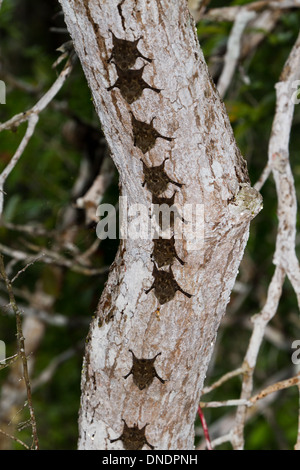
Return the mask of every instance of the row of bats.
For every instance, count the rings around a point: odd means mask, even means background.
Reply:
[[[156,93],[160,93],[160,89],[151,87],[142,77],[146,63],[139,69],[132,69],[137,59],[141,58],[150,64],[153,60],[146,57],[138,50],[138,44],[141,38],[131,41],[117,38],[110,29],[112,35],[113,45],[112,53],[107,62],[115,65],[118,77],[115,83],[106,89],[110,91],[118,87],[122,97],[130,105],[141,97],[144,89],[149,89]],[[154,239],[151,257],[154,264],[153,271],[154,282],[150,288],[146,290],[147,295],[152,289],[160,305],[167,303],[173,299],[177,291],[190,298],[191,294],[184,291],[177,282],[172,271],[172,265],[176,258],[181,265],[185,264],[176,253],[174,234],[170,239],[159,237]],[[172,180],[168,175],[165,169],[166,158],[159,166],[148,167],[142,159],[144,179],[143,185],[148,189],[152,196],[152,204],[158,205],[167,204],[170,208],[174,206],[175,192],[171,198],[161,196],[167,190],[169,183],[181,189],[183,184]],[[162,135],[154,126],[154,117],[149,123],[138,120],[130,110],[131,117],[134,146],[139,148],[144,155],[155,146],[157,138],[171,142],[173,138]],[[161,353],[150,359],[137,358],[133,351],[129,350],[132,355],[132,367],[128,374],[124,376],[125,380],[132,374],[134,384],[141,390],[148,388],[156,377],[163,385],[166,381],[158,375],[154,365],[155,360]],[[147,441],[145,434],[147,423],[141,430],[136,423],[132,428],[128,426],[124,419],[123,433],[116,439],[111,439],[111,442],[121,440],[125,449],[130,450],[141,450],[145,444],[153,450],[154,446]],[[179,214],[171,211],[170,224],[174,225],[174,218]],[[169,265],[169,270],[158,269]]]

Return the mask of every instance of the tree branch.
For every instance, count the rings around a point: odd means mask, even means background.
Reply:
[[[204,18],[216,21],[230,21],[234,22],[238,14],[242,11],[247,11],[260,12],[266,9],[276,10],[280,10],[296,8],[300,7],[300,0],[282,0],[277,1],[267,0],[262,0],[260,1],[254,2],[243,5],[239,5],[226,7],[214,8],[210,9],[205,13]]]
[[[276,266],[274,274],[268,290],[267,300],[260,314],[253,318],[254,328],[244,361],[247,367],[247,371],[243,378],[241,399],[249,400],[252,393],[253,383],[253,376],[257,358],[267,325],[276,313],[282,290],[285,274],[289,278],[297,296],[298,303],[300,307],[300,270],[295,251],[296,222],[297,204],[293,177],[289,161],[289,142],[294,106],[292,98],[292,83],[300,77],[300,35],[299,35],[281,74],[280,81],[276,84],[277,100],[276,111],[273,123],[269,147],[268,165],[256,186],[260,188],[271,168],[275,180],[278,202],[278,229],[274,262]],[[243,449],[243,435],[246,416],[246,407],[243,405],[238,407],[236,417],[236,424],[233,434],[232,442],[236,449]]]
[[[17,442],[22,445],[25,449],[30,450],[29,446],[26,444],[21,440],[5,432],[4,430],[0,429],[0,433],[2,434],[6,437]],[[1,1],[3,0],[0,0],[0,8],[1,6]]]
[[[72,60],[68,59],[62,71],[57,79],[48,91],[35,105],[35,106],[26,112],[20,113],[16,115],[5,123],[0,124],[0,132],[8,129],[12,129],[27,121],[28,123],[26,132],[17,150],[9,163],[0,175],[0,218],[3,212],[4,196],[3,188],[7,178],[16,165],[23,153],[28,143],[34,132],[39,119],[39,115],[47,106],[59,91],[65,82],[72,69]]]
[[[219,79],[217,87],[221,96],[223,98],[231,82],[239,57],[240,57],[242,36],[246,27],[249,22],[255,18],[256,14],[254,11],[242,10],[237,13],[228,41],[227,50],[224,61],[224,67],[221,75]]]
[[[18,353],[21,358],[23,367],[23,377],[25,384],[26,388],[27,398],[30,415],[30,422],[32,430],[33,443],[35,450],[39,450],[39,443],[38,439],[36,421],[32,400],[31,386],[30,381],[28,369],[27,358],[25,350],[25,339],[23,335],[21,313],[17,305],[14,295],[12,286],[10,281],[7,276],[5,268],[2,254],[0,252],[0,273],[5,283],[8,293],[11,305],[14,311],[16,320],[17,335]]]
[[[109,268],[105,266],[101,268],[90,268],[86,266],[80,264],[74,259],[70,259],[66,258],[59,253],[44,248],[41,251],[40,247],[30,246],[38,252],[37,256],[23,251],[5,246],[0,243],[0,251],[18,261],[25,261],[26,263],[30,263],[37,260],[46,264],[51,264],[66,267],[75,272],[88,276],[93,276],[103,274],[107,272]]]

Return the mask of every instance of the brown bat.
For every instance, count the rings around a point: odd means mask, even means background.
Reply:
[[[149,167],[142,161],[143,165],[144,179],[142,186],[147,186],[147,188],[153,195],[158,196],[164,192],[167,188],[169,183],[172,183],[180,188],[184,185],[173,180],[169,177],[165,171],[164,166],[165,168],[165,161],[169,158],[166,158],[163,163],[157,166]]]
[[[113,39],[113,49],[110,57],[107,62],[109,63],[113,59],[116,64],[117,64],[119,68],[125,71],[133,67],[135,63],[137,58],[140,57],[150,63],[152,62],[152,60],[144,56],[139,50],[137,46],[142,37],[139,38],[133,41],[126,40],[117,38],[113,32],[109,29],[112,35]]]
[[[153,126],[153,121],[155,117],[152,118],[150,124],[136,119],[131,111],[132,118],[132,122],[134,141],[134,146],[138,147],[144,154],[155,146],[156,141],[157,137],[171,142],[174,138],[167,137],[160,134]]]
[[[154,366],[155,359],[162,353],[158,353],[154,358],[150,359],[143,359],[145,358],[138,359],[135,355],[132,350],[128,350],[132,353],[133,364],[130,372],[123,378],[126,379],[132,374],[133,376],[133,381],[136,386],[141,390],[142,390],[150,386],[153,381],[155,377],[159,379],[162,384],[166,382],[158,375]]]
[[[115,439],[110,439],[111,443],[116,441],[121,440],[123,444],[125,450],[141,450],[145,444],[152,450],[154,449],[154,446],[149,443],[146,438],[145,433],[146,427],[149,423],[145,424],[144,428],[139,429],[137,424],[134,424],[133,427],[129,427],[126,423],[124,419],[121,419],[124,423],[123,431],[120,437]]]
[[[124,71],[115,63],[117,71],[118,78],[114,84],[106,90],[110,91],[115,88],[119,88],[122,97],[126,100],[128,104],[132,104],[132,103],[140,98],[143,92],[143,90],[148,88],[157,93],[158,93],[162,90],[152,87],[143,80],[142,76],[144,69],[145,65],[141,68],[136,70],[132,70],[132,69]]]
[[[154,293],[160,304],[161,305],[165,304],[173,299],[177,291],[179,291],[189,298],[193,297],[192,295],[184,291],[178,284],[174,277],[171,266],[169,267],[169,271],[158,270],[154,262],[153,275],[154,281],[151,287],[144,292],[147,294],[154,288]]]

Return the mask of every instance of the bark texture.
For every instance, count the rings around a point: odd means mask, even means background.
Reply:
[[[172,267],[174,278],[183,291],[193,295],[189,298],[178,290],[172,299],[161,306],[153,290],[146,292],[153,285],[153,241],[127,239],[122,241],[89,332],[82,376],[82,394],[79,424],[79,449],[121,449],[125,448],[192,449],[194,445],[194,421],[203,383],[220,321],[225,311],[247,240],[250,220],[261,209],[261,197],[250,185],[245,163],[237,147],[224,106],[209,75],[197,38],[193,20],[185,2],[177,0],[60,0],[67,24],[93,96],[93,100],[120,176],[120,193],[128,198],[128,205],[141,203],[150,208],[152,195],[144,181],[143,161],[147,167],[159,166],[166,158],[165,171],[171,180],[180,183],[181,187],[170,184],[164,195],[171,197],[176,189],[175,201],[179,204],[203,204],[205,217],[205,241],[203,250],[188,251],[186,240],[176,240],[175,247],[182,264],[176,258]],[[144,152],[137,144],[141,136],[133,133],[138,121],[149,124],[155,116],[153,123],[156,132],[173,140],[157,138],[154,145]],[[118,52],[114,37],[132,42],[139,39],[137,56],[132,65],[128,43],[124,61]],[[131,70],[143,68],[142,79],[150,88],[144,88],[138,97],[142,81]],[[168,271],[169,265],[159,269]]]

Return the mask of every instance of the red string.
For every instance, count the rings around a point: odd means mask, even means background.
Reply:
[[[212,445],[211,447],[211,442],[210,438],[206,421],[204,415],[200,406],[198,406],[198,414],[200,418],[204,433],[206,444],[207,450],[213,450]]]

